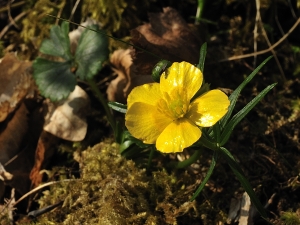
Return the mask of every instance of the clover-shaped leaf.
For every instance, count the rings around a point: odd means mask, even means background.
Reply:
[[[43,41],[39,50],[43,53],[49,55],[61,57],[66,60],[70,60],[72,57],[70,50],[70,42],[68,34],[69,30],[69,23],[68,23],[64,21],[61,26],[61,27],[57,26],[53,26],[51,29],[50,34],[50,39],[46,39]]]
[[[51,101],[58,101],[68,97],[70,93],[74,90],[76,83],[76,78],[72,72],[71,73],[70,66],[71,66],[70,61],[60,62],[51,61],[46,59],[41,58],[37,58],[34,62],[34,77],[37,84],[42,95],[51,99]]]
[[[52,26],[50,33],[50,39],[43,40],[40,50],[43,53],[50,56],[55,61],[39,57],[33,62],[33,69],[34,71],[33,76],[41,93],[45,97],[50,98],[51,101],[58,101],[67,98],[74,89],[76,84],[76,76],[82,79],[90,79],[101,69],[103,62],[108,58],[108,42],[107,38],[104,34],[98,33],[99,29],[96,25],[92,26],[92,30],[85,29],[80,38],[76,51],[75,56],[72,56],[70,48],[70,40],[68,35],[69,29],[69,25],[67,22],[63,22],[61,26]],[[76,75],[70,71],[77,68]]]
[[[88,28],[94,29],[92,30],[86,29],[82,34],[78,43],[78,47],[77,47],[75,55],[76,63],[78,66],[76,74],[80,79],[90,79],[101,69],[103,62],[107,59],[108,55],[108,40],[107,36],[95,31],[99,31],[98,25],[93,25]]]

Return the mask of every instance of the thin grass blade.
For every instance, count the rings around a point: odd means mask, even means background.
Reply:
[[[249,182],[245,177],[240,167],[237,163],[234,158],[231,154],[226,148],[222,147],[220,148],[220,152],[227,162],[238,180],[239,180],[245,190],[248,194],[252,202],[262,217],[266,219],[267,217],[267,215],[264,209],[264,208],[258,198],[257,198],[255,193]]]
[[[199,68],[202,72],[203,73],[204,73],[204,69],[205,59],[207,51],[207,44],[205,41],[204,45],[203,43],[200,49],[199,64],[198,62],[197,68]]]
[[[233,93],[229,96],[230,104],[227,114],[220,120],[221,129],[225,127],[226,124],[231,116],[237,101],[239,95],[242,90],[253,78],[259,71],[272,57],[273,56],[270,56],[261,63],[246,79],[239,85],[237,89],[235,89]]]
[[[197,189],[196,192],[195,192],[190,200],[191,201],[192,201],[198,196],[205,186],[205,185],[209,179],[212,174],[215,167],[218,156],[218,151],[214,151],[214,154],[213,155],[211,164],[204,179],[200,185]]]
[[[278,83],[274,83],[274,84],[268,86],[260,93],[253,99],[241,110],[235,115],[232,118],[225,127],[221,135],[220,147],[221,146],[223,146],[228,140],[233,130],[238,123],[252,110],[257,103],[259,103],[262,98]]]

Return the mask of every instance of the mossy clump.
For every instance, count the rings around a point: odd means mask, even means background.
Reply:
[[[283,222],[284,224],[289,225],[299,225],[300,223],[300,209],[299,209],[295,212],[290,211],[286,212],[282,212],[281,218],[280,218]]]
[[[68,225],[85,224],[112,225],[137,224],[135,225],[172,224],[183,224],[181,221],[193,222],[198,215],[198,207],[196,201],[190,202],[189,200],[196,187],[194,180],[186,171],[182,171],[180,176],[173,174],[168,174],[165,170],[153,172],[151,176],[147,175],[145,169],[138,168],[133,161],[124,159],[118,152],[118,145],[103,142],[82,152],[75,152],[74,157],[79,164],[81,175],[79,179],[74,179],[52,185],[49,190],[43,192],[43,196],[38,201],[41,208],[63,201],[61,206],[36,218],[35,224],[40,225],[45,224]]]
[[[140,221],[138,214],[144,214],[149,211],[147,202],[143,194],[148,186],[144,170],[136,168],[133,161],[126,160],[119,155],[117,149],[117,144],[101,143],[82,152],[75,152],[75,158],[79,163],[81,171],[81,175],[80,179],[75,179],[68,182],[62,182],[56,185],[52,185],[50,189],[44,192],[44,196],[38,201],[41,207],[45,207],[56,203],[62,200],[64,201],[62,207],[54,210],[39,217],[36,224],[47,224],[51,223],[68,225],[81,224],[103,224],[107,225],[112,224],[127,224],[127,220],[133,220],[137,225]]]

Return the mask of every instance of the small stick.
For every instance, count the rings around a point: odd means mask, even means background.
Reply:
[[[14,206],[16,205],[21,201],[30,195],[39,190],[43,188],[57,183],[66,182],[74,181],[77,179],[67,179],[59,181],[54,181],[46,183],[35,188],[25,194],[16,201],[13,205]]]
[[[263,50],[253,53],[246,54],[237,56],[233,56],[225,59],[220,60],[219,62],[225,62],[235,60],[251,57],[258,55],[264,54],[274,49],[275,48],[285,40],[295,29],[299,24],[300,22],[300,18],[298,18],[298,19],[288,32],[279,40],[277,42],[267,49]]]

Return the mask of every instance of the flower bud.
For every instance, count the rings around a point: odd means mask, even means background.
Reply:
[[[166,60],[162,60],[158,62],[154,67],[152,71],[152,78],[155,82],[159,83],[160,81],[160,77],[163,72],[169,67],[173,64],[170,61]]]

